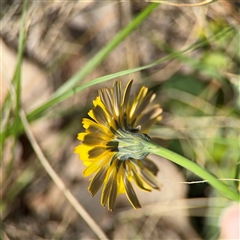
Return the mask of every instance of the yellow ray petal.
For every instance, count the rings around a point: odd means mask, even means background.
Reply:
[[[101,159],[102,160],[92,162],[91,165],[88,166],[83,172],[84,177],[86,177],[93,174],[98,171],[101,167],[109,165],[112,157],[109,155],[106,156]]]

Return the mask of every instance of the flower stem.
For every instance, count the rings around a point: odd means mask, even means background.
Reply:
[[[225,195],[232,200],[236,201],[240,201],[240,197],[239,193],[235,191],[225,184],[219,180],[211,173],[194,162],[193,162],[186,158],[176,153],[162,147],[152,142],[146,141],[145,142],[145,149],[148,149],[149,153],[151,153],[165,158],[189,170],[203,179],[208,181],[208,183],[214,187],[217,190]]]

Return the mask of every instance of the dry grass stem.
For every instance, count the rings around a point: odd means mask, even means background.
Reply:
[[[108,239],[108,238],[103,231],[99,226],[86,211],[82,206],[67,188],[59,176],[54,170],[51,166],[46,158],[43,153],[34,136],[31,131],[25,114],[23,110],[21,110],[19,114],[25,131],[32,146],[39,160],[46,171],[57,186],[60,190],[65,196],[69,202],[73,207],[79,214],[90,227],[99,238],[100,239]]]
[[[192,7],[201,6],[214,2],[214,0],[205,0],[201,2],[197,3],[176,3],[170,2],[163,0],[164,1],[160,0],[146,0],[146,2],[152,2],[164,4],[172,6],[183,7]]]

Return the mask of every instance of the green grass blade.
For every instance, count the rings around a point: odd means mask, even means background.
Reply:
[[[147,69],[155,66],[169,60],[180,58],[182,58],[183,54],[185,54],[192,51],[209,44],[209,40],[210,39],[211,41],[211,36],[208,40],[202,40],[202,41],[192,45],[184,50],[182,51],[176,51],[151,63],[150,64],[135,68],[125,70],[112,74],[97,78],[72,89],[69,90],[57,96],[54,96],[49,100],[31,112],[27,115],[28,119],[30,122],[42,116],[46,110],[63,101],[77,93],[91,86],[119,77],[139,71]],[[219,37],[217,38],[223,37],[230,31],[232,31],[232,28],[226,28],[218,34],[214,36],[212,36],[212,38],[214,38]],[[2,134],[7,136],[11,134],[12,134],[12,129],[9,128]]]
[[[19,115],[19,111],[21,107],[21,78],[22,68],[23,54],[25,42],[25,25],[27,6],[27,0],[24,0],[23,5],[23,7],[21,19],[21,24],[20,28],[18,46],[17,63],[15,72],[12,81],[15,91],[14,95],[15,99],[14,120],[13,126],[11,127],[14,137],[14,144],[13,149],[15,149],[19,132],[19,130],[21,127],[21,123]],[[16,152],[14,151],[13,150],[13,155],[11,160],[8,166],[6,171],[6,175],[9,175],[13,165],[15,157],[14,153]],[[2,143],[4,146],[4,142],[6,138],[6,135],[1,135],[1,140],[3,141]],[[9,102],[9,97],[7,97],[5,101]]]
[[[104,82],[111,80],[115,78],[130,74],[136,72],[150,68],[166,61],[172,59],[176,58],[181,54],[188,50],[188,49],[179,53],[175,52],[152,63],[144,66],[131,69],[125,70],[112,74],[97,78],[72,89],[67,91],[64,93],[51,99],[47,102],[30,113],[27,115],[29,121],[32,121],[41,116],[46,110],[55,105],[81,91],[91,86]]]
[[[104,47],[85,65],[82,69],[71,78],[54,93],[54,96],[58,96],[64,93],[72,88],[78,83],[82,80],[103,61],[104,58],[117,46],[128,36],[129,36],[131,32],[143,22],[159,4],[157,3],[152,3],[149,5],[136,17],[122,30]]]
[[[15,72],[12,83],[15,87],[16,93],[16,97],[15,116],[15,124],[16,128],[18,128],[20,121],[19,114],[19,110],[21,106],[21,78],[22,68],[23,54],[25,42],[25,23],[27,7],[27,0],[24,0],[22,14],[20,31],[19,36],[18,47],[17,64]],[[16,133],[18,132],[16,129]]]
[[[124,76],[129,74],[147,69],[155,66],[169,60],[176,59],[180,58],[181,60],[183,58],[183,54],[190,52],[206,45],[209,44],[209,38],[208,40],[204,40],[198,43],[194,44],[187,48],[181,51],[175,51],[166,56],[159,59],[147,65],[131,69],[124,70],[116,73],[97,78],[73,89],[71,89],[57,96],[53,96],[50,100],[27,115],[29,121],[31,121],[39,117],[49,108],[64,100],[85,89],[96,84],[98,84],[119,77]],[[217,37],[223,37],[230,31],[232,31],[232,28],[226,28],[218,34]],[[216,36],[212,36],[212,38],[214,37],[215,38]]]

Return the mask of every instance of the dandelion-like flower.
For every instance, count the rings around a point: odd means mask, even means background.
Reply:
[[[160,189],[161,185],[156,176],[158,168],[154,163],[146,158],[149,153],[144,143],[151,140],[147,133],[152,125],[161,120],[161,116],[162,108],[157,104],[152,104],[156,94],[149,93],[147,88],[143,86],[138,93],[131,101],[130,96],[130,92],[133,80],[130,80],[127,85],[123,93],[120,81],[115,81],[113,87],[109,89],[105,88],[99,90],[99,96],[93,101],[94,107],[88,114],[92,119],[84,118],[82,122],[86,132],[78,133],[78,139],[82,141],[80,145],[75,148],[74,152],[78,154],[86,167],[83,173],[84,176],[95,175],[91,178],[88,190],[94,196],[102,186],[101,203],[104,207],[108,203],[108,209],[112,211],[115,205],[116,199],[119,194],[125,193],[129,201],[135,209],[142,208],[140,204],[131,183],[134,182],[141,189],[147,191],[152,191],[152,189]]]

